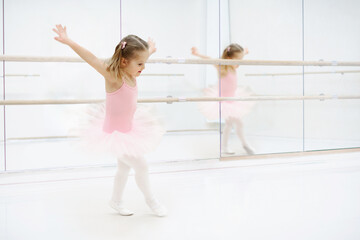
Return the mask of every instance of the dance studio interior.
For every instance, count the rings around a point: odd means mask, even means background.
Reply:
[[[0,240],[42,239],[133,240],[289,240],[359,240],[360,233],[360,0],[174,0],[0,0],[0,47],[1,53],[0,114]],[[95,147],[89,147],[82,136],[92,111],[112,111],[109,102],[121,89],[136,90],[134,120],[129,120],[135,127],[136,115],[140,110],[157,119],[161,127],[160,141],[151,138],[145,141],[121,140],[124,135],[130,134],[136,127],[127,132],[115,131],[95,139]],[[117,51],[121,51],[119,70],[122,74],[113,85],[83,51],[89,50],[92,57],[106,66]],[[133,166],[122,161],[139,148],[148,149],[156,141],[156,146],[141,157],[146,170],[141,176]],[[142,50],[135,50],[134,58],[125,57],[131,46],[128,35],[135,35],[146,42]],[[116,190],[116,183],[121,161],[128,168],[123,190]],[[158,205],[151,205],[138,177],[145,176]],[[129,66],[144,53],[148,54],[136,76],[131,75]],[[98,143],[104,143],[117,151],[117,155],[94,151]],[[134,139],[142,138],[153,126],[146,121]],[[109,204],[116,191],[124,195],[116,206]],[[120,111],[129,103],[122,101],[114,111]],[[115,93],[107,88],[115,85],[119,88]],[[122,212],[124,204],[132,213]],[[137,83],[132,88],[127,81]]]

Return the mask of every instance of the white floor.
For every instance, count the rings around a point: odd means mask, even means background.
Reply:
[[[349,153],[296,157],[218,162],[217,160],[197,161],[178,163],[152,163],[151,168],[151,180],[160,200],[169,208],[169,216],[165,218],[154,217],[146,206],[131,175],[126,190],[126,201],[129,208],[135,211],[135,215],[130,217],[119,216],[106,205],[111,192],[114,167],[97,168],[0,174],[0,240],[17,239],[122,239],[164,239],[168,240],[217,239],[297,239],[356,240],[360,239],[360,152]]]

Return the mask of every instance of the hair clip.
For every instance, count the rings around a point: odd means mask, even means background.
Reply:
[[[126,43],[125,41],[121,43],[121,49],[124,49],[126,47],[127,41]]]
[[[229,52],[230,52],[230,46],[229,46],[226,51]]]

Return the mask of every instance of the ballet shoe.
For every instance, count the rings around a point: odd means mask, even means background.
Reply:
[[[110,207],[117,211],[120,215],[125,216],[130,216],[134,214],[133,212],[125,208],[122,204],[123,203],[116,203],[112,201],[109,201],[109,203]]]
[[[164,217],[167,216],[167,209],[163,206],[155,199],[150,199],[152,200],[147,200],[146,202],[149,207],[153,212],[156,216],[160,217]]]
[[[235,154],[235,150],[234,152],[233,150],[226,147],[222,148],[222,151],[220,151],[224,154]]]
[[[254,149],[247,145],[244,145],[243,147],[247,154],[250,155],[254,155]]]

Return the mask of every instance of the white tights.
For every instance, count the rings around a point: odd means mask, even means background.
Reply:
[[[117,158],[117,171],[114,180],[113,193],[112,197],[112,201],[116,203],[121,203],[123,199],[123,194],[125,186],[127,182],[128,176],[131,168],[133,168],[135,172],[135,179],[138,186],[144,196],[146,201],[151,201],[154,197],[151,190],[149,178],[148,165],[146,161],[143,157],[138,158],[126,156],[127,157]]]
[[[241,141],[243,146],[246,147],[248,147],[249,146],[245,138],[243,130],[243,125],[242,120],[230,117],[228,118],[227,118],[225,122],[225,126],[223,132],[223,147],[226,148],[228,147],[228,142],[231,130],[233,126],[235,126],[235,130],[237,135]]]

